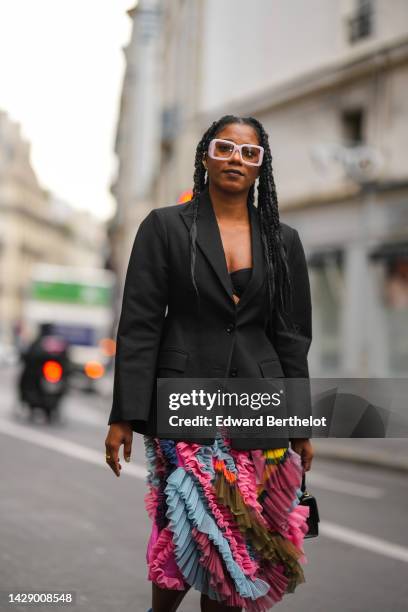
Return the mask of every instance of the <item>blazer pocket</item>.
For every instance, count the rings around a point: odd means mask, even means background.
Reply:
[[[258,363],[259,367],[264,378],[284,378],[284,373],[282,367],[279,360],[275,359],[276,360],[264,360]]]
[[[177,377],[176,372],[184,372],[186,368],[189,355],[186,352],[179,350],[166,349],[161,351],[158,357],[158,377],[167,377],[167,371],[169,371],[169,377]]]

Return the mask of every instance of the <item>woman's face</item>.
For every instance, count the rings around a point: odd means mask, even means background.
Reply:
[[[260,167],[244,164],[241,159],[239,151],[235,151],[233,156],[228,160],[212,159],[206,152],[204,159],[207,165],[208,174],[210,183],[216,186],[221,190],[231,193],[247,193],[249,189],[259,175]],[[257,133],[253,127],[249,125],[236,123],[232,123],[222,128],[214,137],[232,141],[237,144],[249,144],[260,145],[259,139]],[[237,172],[229,172],[234,169]]]

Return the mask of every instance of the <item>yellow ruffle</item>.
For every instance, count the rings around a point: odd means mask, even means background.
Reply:
[[[287,448],[279,448],[275,449],[272,449],[264,450],[263,453],[266,459],[278,459],[282,457],[285,453],[287,450]]]

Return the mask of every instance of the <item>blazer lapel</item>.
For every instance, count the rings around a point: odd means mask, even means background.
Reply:
[[[216,274],[232,302],[233,286],[228,271],[226,259],[220,232],[210,197],[208,187],[206,187],[199,196],[199,203],[197,219],[197,244]],[[241,308],[259,289],[263,281],[265,269],[263,263],[263,256],[258,215],[255,205],[248,205],[251,227],[252,258],[253,268],[250,280],[236,307]],[[189,231],[192,223],[193,213],[193,207],[190,205],[180,212],[181,216]]]

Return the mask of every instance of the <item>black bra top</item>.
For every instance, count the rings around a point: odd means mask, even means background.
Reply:
[[[231,272],[230,275],[234,290],[234,294],[240,297],[244,291],[251,277],[252,272],[252,268],[244,268]]]

